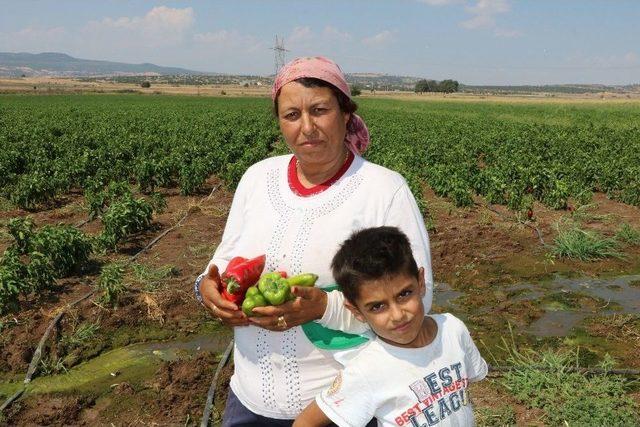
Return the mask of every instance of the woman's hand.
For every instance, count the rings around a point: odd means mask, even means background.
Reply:
[[[200,284],[200,292],[202,296],[204,305],[211,314],[220,320],[225,324],[229,326],[247,326],[249,322],[247,318],[237,305],[223,298],[219,291],[221,283],[218,267],[211,264],[207,276],[205,276]]]
[[[255,325],[273,331],[281,332],[296,326],[321,318],[325,311],[327,303],[327,293],[318,288],[296,286],[292,288],[292,293],[297,297],[296,299],[277,306],[255,307],[252,312],[259,316],[250,317],[249,321]]]

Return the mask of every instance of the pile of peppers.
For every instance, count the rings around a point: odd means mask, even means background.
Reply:
[[[271,272],[261,275],[265,267],[266,255],[261,255],[252,259],[237,257],[232,258],[221,277],[222,285],[221,293],[224,298],[236,304],[242,304],[242,310],[248,316],[257,316],[251,311],[256,307],[282,304],[287,301],[294,300],[295,296],[291,292],[291,286],[302,286],[309,287],[314,286],[318,278],[317,274],[305,273],[287,278],[287,272]]]
[[[253,308],[270,305],[280,305],[288,301],[294,300],[295,296],[291,292],[291,288],[295,286],[309,287],[314,286],[318,278],[317,274],[309,273],[305,273],[290,277],[284,272],[272,272],[261,275],[257,286],[252,286],[247,291],[242,306],[243,312],[248,316],[256,316],[257,314],[252,312]]]

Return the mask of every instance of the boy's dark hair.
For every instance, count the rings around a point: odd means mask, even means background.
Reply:
[[[411,246],[407,236],[395,227],[383,226],[381,227],[363,229],[354,233],[344,242],[333,258],[331,265],[333,277],[340,286],[347,300],[354,304],[359,295],[359,288],[365,282],[403,274],[410,276],[418,276],[418,268],[412,253]]]

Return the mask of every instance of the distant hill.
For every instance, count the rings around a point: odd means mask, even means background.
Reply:
[[[158,82],[201,85],[211,84],[270,85],[274,75],[264,76],[234,75],[196,71],[174,67],[164,67],[149,63],[137,64],[75,58],[63,53],[48,52],[37,54],[0,52],[0,76],[18,77],[23,76],[55,76],[78,77],[92,79],[105,77],[110,80],[138,83],[146,78]],[[640,84],[619,86],[592,84],[543,85],[539,86],[528,85],[512,86],[466,85],[460,84],[460,92],[507,94],[545,93],[589,93],[612,92],[621,93],[640,92]],[[362,72],[346,74],[346,79],[351,86],[356,85],[366,91],[384,90],[389,91],[413,91],[417,82],[425,77],[414,77]]]
[[[46,52],[37,54],[25,53],[14,53],[0,52],[0,76],[68,76],[72,77],[79,76],[86,76],[141,75],[213,74],[174,67],[164,67],[149,63],[134,64],[106,61],[79,59],[63,53]]]

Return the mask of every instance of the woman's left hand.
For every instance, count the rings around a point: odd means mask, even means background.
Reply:
[[[327,293],[318,288],[312,287],[303,287],[297,286],[292,288],[292,293],[297,297],[296,299],[277,306],[267,306],[254,308],[252,312],[258,315],[249,317],[249,321],[253,324],[269,330],[281,332],[296,326],[321,318],[326,310],[327,302]]]

